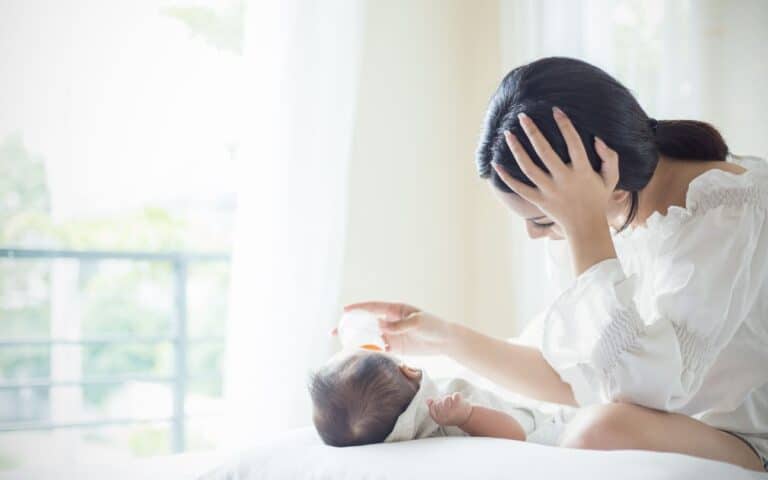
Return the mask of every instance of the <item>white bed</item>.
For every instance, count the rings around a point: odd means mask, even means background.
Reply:
[[[83,464],[75,460],[65,468],[42,465],[36,468],[0,474],[0,480],[57,480],[61,479],[160,480],[352,479],[356,480],[375,479],[488,479],[591,480],[604,478],[653,480],[658,479],[768,479],[768,473],[762,474],[727,464],[683,455],[642,451],[594,451],[567,449],[501,439],[460,437],[428,439],[397,443],[341,448],[328,447],[322,443],[311,426],[281,434],[267,441],[260,441],[235,453],[191,453],[138,460],[121,464],[103,465]],[[411,362],[439,376],[459,376],[469,379],[477,385],[496,392],[522,404],[527,403],[546,410],[547,405],[510,393],[455,363],[440,357],[421,357]],[[529,328],[525,338],[534,338],[538,331]]]
[[[219,453],[208,452],[204,453],[187,453],[175,455],[154,457],[113,464],[94,463],[95,459],[74,459],[70,465],[45,465],[45,454],[41,451],[41,465],[36,467],[10,471],[0,473],[0,480],[162,480],[193,480],[198,478],[206,472],[223,464],[226,457]]]
[[[617,451],[607,452],[565,449],[499,439],[458,437],[429,439],[398,443],[344,448],[334,448],[323,445],[310,427],[285,433],[270,441],[231,455],[218,453],[188,454],[142,460],[124,464],[101,466],[74,465],[65,469],[43,468],[0,474],[2,480],[78,479],[207,480],[318,479],[416,479],[439,478],[443,480],[475,478],[482,479],[504,478],[550,480],[591,480],[599,478],[653,480],[658,479],[767,479],[768,475],[749,471],[723,463],[674,454],[637,451]]]

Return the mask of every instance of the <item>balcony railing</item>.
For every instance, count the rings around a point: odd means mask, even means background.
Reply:
[[[0,349],[30,346],[47,346],[72,345],[77,346],[115,344],[154,344],[171,343],[173,350],[173,372],[169,375],[111,375],[70,380],[45,379],[28,379],[0,382],[0,390],[16,390],[30,388],[79,387],[91,385],[121,384],[134,381],[169,384],[172,388],[172,413],[171,417],[151,418],[112,418],[108,419],[64,422],[0,422],[0,432],[78,428],[87,428],[155,422],[168,422],[171,426],[170,447],[173,452],[182,452],[185,448],[185,402],[188,380],[200,380],[201,376],[189,375],[187,368],[187,354],[189,345],[196,343],[224,343],[221,337],[189,338],[187,334],[187,270],[189,264],[204,262],[229,262],[228,254],[171,252],[165,253],[129,251],[53,250],[4,248],[0,250],[0,260],[16,259],[45,260],[71,259],[79,262],[108,260],[164,262],[170,265],[173,278],[173,326],[171,335],[142,337],[129,335],[70,338],[0,338]]]

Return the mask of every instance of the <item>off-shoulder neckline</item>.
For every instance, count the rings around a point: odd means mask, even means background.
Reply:
[[[665,215],[655,210],[646,220],[645,225],[633,227],[631,226],[620,232],[613,232],[614,239],[628,239],[641,234],[647,234],[673,224],[678,224],[686,218],[691,217],[700,197],[714,186],[722,187],[747,184],[756,173],[768,174],[768,162],[762,158],[729,154],[726,161],[744,167],[745,171],[736,173],[718,168],[711,168],[694,177],[689,183],[684,207],[675,205],[669,206]]]

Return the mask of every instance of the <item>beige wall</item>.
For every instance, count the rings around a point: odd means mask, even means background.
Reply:
[[[498,1],[400,1],[368,2],[367,20],[357,127],[350,177],[350,204],[342,303],[373,298],[408,302],[453,320],[469,323],[491,334],[511,335],[514,330],[510,246],[510,220],[474,170],[474,152],[486,104],[501,75]]]
[[[696,26],[701,34],[703,46],[702,70],[707,81],[704,85],[703,117],[717,125],[734,153],[768,156],[768,93],[765,86],[768,76],[768,3],[764,0],[708,0],[700,2]]]

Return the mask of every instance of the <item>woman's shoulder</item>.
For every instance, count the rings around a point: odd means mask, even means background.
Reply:
[[[711,168],[697,177],[690,183],[686,199],[685,213],[684,218],[692,219],[705,214],[716,207],[729,207],[734,208],[758,206],[763,207],[768,206],[768,162],[764,159],[758,157],[729,155],[727,160],[729,168]]]
[[[762,215],[768,207],[768,161],[760,157],[729,155],[727,160],[728,166],[710,168],[697,176],[690,182],[686,196],[685,206],[671,206],[665,215],[655,211],[646,221],[645,226],[630,228],[614,235],[614,239],[619,242],[626,241],[634,243],[636,239],[648,244],[651,239],[664,239],[681,232],[687,225],[709,221],[720,222],[718,214],[738,218],[741,211],[759,211]]]

